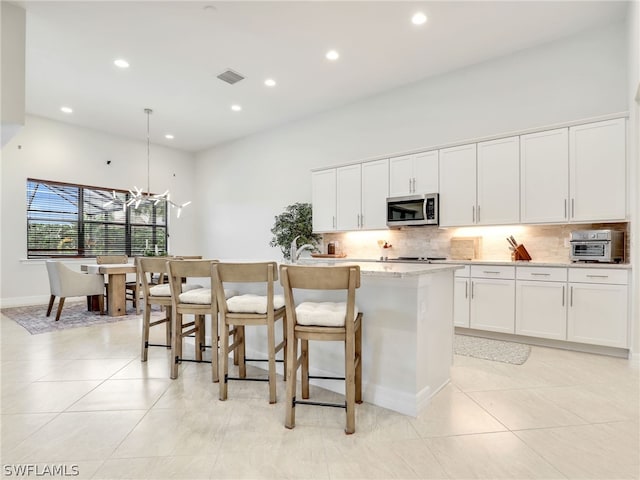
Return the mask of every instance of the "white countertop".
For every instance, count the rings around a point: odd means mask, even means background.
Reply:
[[[397,277],[399,278],[416,276],[449,270],[455,270],[463,267],[461,265],[449,263],[432,264],[426,263],[377,262],[375,261],[357,261],[341,259],[340,265],[359,265],[362,276],[377,277]],[[335,261],[324,261],[312,259],[302,259],[296,264],[311,266],[330,266],[337,265]]]

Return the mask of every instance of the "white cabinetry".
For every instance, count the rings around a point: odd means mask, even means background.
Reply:
[[[464,268],[455,271],[454,290],[454,326],[469,328],[470,310],[470,266],[464,266]]]
[[[386,229],[386,198],[388,197],[389,179],[389,161],[386,159],[375,161],[362,163],[361,213],[361,228],[372,229]]]
[[[628,274],[627,270],[578,268],[569,268],[569,302],[567,340],[581,343],[628,348]]]
[[[314,232],[327,232],[336,230],[336,168],[312,172],[312,220]]]
[[[537,267],[522,267],[518,266],[516,276],[516,300],[515,333],[529,336],[562,340],[566,340],[567,328],[567,268]]]
[[[605,220],[624,220],[626,215],[626,123],[624,118],[576,126],[569,129],[571,214],[569,219],[574,222]]]
[[[440,206],[440,226],[457,226],[472,225],[476,223],[476,144],[469,144],[440,150],[439,176],[440,194],[439,202]]]
[[[568,221],[569,173],[568,165],[569,155],[568,128],[560,128],[521,136],[520,147],[521,189],[520,193],[521,205],[521,223],[539,223],[564,222]]]
[[[336,171],[336,192],[337,196],[336,213],[336,226],[337,230],[355,230],[360,228],[361,220],[361,164],[356,164],[337,168]]]
[[[515,299],[515,267],[506,266],[472,265],[471,271],[470,328],[507,333],[514,333],[515,329],[514,315]]]
[[[391,197],[425,193],[438,193],[438,150],[425,152],[392,158],[389,161],[389,196]]]
[[[515,136],[491,141],[477,143],[477,190],[476,223],[482,225],[514,224],[519,222],[519,137]]]

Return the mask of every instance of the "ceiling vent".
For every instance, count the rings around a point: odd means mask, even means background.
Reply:
[[[227,82],[227,83],[232,85],[244,79],[245,77],[238,73],[231,70],[227,70],[217,76],[220,80]]]

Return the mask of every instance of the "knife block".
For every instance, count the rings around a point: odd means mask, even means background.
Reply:
[[[519,261],[529,261],[532,259],[529,253],[526,249],[523,244],[519,244],[515,249],[513,253],[513,256],[514,260]]]

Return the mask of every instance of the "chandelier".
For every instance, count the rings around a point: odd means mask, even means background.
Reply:
[[[136,210],[142,205],[149,204],[157,205],[161,202],[165,202],[167,207],[177,209],[176,217],[179,218],[183,208],[191,204],[191,200],[182,204],[177,204],[170,199],[170,194],[168,190],[161,194],[151,194],[150,185],[150,116],[154,111],[149,108],[145,108],[144,111],[147,116],[147,187],[146,192],[134,185],[133,189],[129,189],[129,198],[126,200],[122,200],[117,197],[115,190],[112,192],[113,198],[105,204],[105,207],[113,204],[122,203],[122,208],[124,213],[130,207]]]

